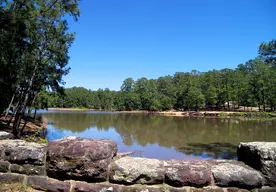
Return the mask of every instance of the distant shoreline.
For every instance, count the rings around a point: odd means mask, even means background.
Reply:
[[[272,112],[268,112],[248,111],[243,112],[239,111],[188,111],[160,111],[162,112],[155,111],[153,112],[141,110],[137,110],[133,111],[105,111],[107,112],[123,113],[140,114],[154,114],[164,116],[188,117],[223,117],[227,118],[234,117],[276,117],[276,113]],[[63,111],[104,111],[104,110],[95,109],[81,108],[48,108],[48,110]]]

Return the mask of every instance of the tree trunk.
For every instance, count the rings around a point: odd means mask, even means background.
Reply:
[[[30,95],[31,88],[33,85],[34,80],[36,75],[36,72],[38,67],[38,63],[37,63],[33,71],[33,73],[26,91],[25,94],[23,102],[20,106],[19,104],[19,109],[16,115],[15,114],[15,118],[13,126],[13,133],[15,137],[20,138],[20,133],[19,128],[20,130],[20,124],[22,117],[25,113],[25,112],[29,98],[29,93]]]
[[[33,117],[35,121],[37,111],[36,107],[35,109],[34,116]]]
[[[6,112],[5,117],[7,116],[13,102],[15,95],[14,93],[13,96],[9,104],[8,108]]]

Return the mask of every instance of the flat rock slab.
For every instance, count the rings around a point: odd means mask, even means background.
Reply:
[[[0,181],[4,183],[19,183],[23,182],[24,179],[24,175],[17,174],[7,173],[0,173]]]
[[[70,183],[68,182],[64,182],[53,179],[47,178],[48,177],[36,176],[29,176],[27,179],[27,185],[37,190],[47,191],[52,192],[69,192],[70,190]]]
[[[250,142],[248,143],[240,143],[238,146],[237,155],[238,153],[238,158],[239,160],[244,162],[248,165],[262,172],[267,181],[267,184],[271,186],[276,186],[276,142]]]
[[[23,164],[44,165],[46,152],[46,145],[32,142],[27,142],[23,140],[0,140],[0,152],[2,152],[2,156],[0,158],[3,160],[11,162],[9,163],[22,164]]]
[[[17,173],[29,175],[42,175],[40,176],[46,175],[46,170],[45,166],[36,166],[28,164],[23,165],[11,164],[10,167],[10,171],[14,173]]]
[[[162,184],[164,179],[164,169],[163,162],[159,160],[155,159],[142,158],[134,157],[122,157],[122,158],[115,160],[113,164],[111,165],[110,176],[109,178],[110,182],[115,183],[130,185],[133,184]]]
[[[235,164],[227,163],[220,163],[220,164],[212,166],[211,170],[213,174],[215,182],[218,186],[227,187],[236,187],[240,188],[249,189],[260,188],[262,185],[264,180],[260,172],[257,171],[248,166],[244,165],[243,166]]]
[[[165,168],[165,183],[169,184],[169,185],[177,187],[188,186],[193,186],[197,187],[208,186],[211,182],[211,171],[210,166],[203,161],[204,162],[196,161],[187,161],[173,160],[169,160],[171,161],[166,161],[164,162]]]
[[[114,141],[108,140],[97,140],[87,139],[75,137],[65,137],[65,138],[48,143],[47,160],[47,172],[48,176],[62,180],[70,179],[81,180],[90,181],[88,182],[105,181],[107,178],[107,173],[108,167],[117,152],[117,145]]]
[[[153,187],[137,186],[127,186],[121,185],[103,184],[92,184],[81,182],[75,182],[73,185],[73,191],[76,192],[163,192],[165,191],[162,186]],[[167,190],[166,192],[170,192],[172,191]],[[183,192],[187,192],[185,191],[180,191]]]
[[[13,139],[13,137],[14,139],[13,134],[3,131],[0,131],[0,140]]]

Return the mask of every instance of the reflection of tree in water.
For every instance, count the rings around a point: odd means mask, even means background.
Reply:
[[[190,143],[186,145],[186,146],[178,148],[177,151],[182,152],[187,155],[203,156],[206,155],[209,157],[211,157],[217,159],[232,159],[236,158],[236,150],[237,146],[229,143],[212,143],[208,144],[196,143]]]
[[[215,144],[224,144],[226,143],[235,146],[240,142],[259,141],[276,141],[276,136],[275,121],[265,121],[265,122],[253,120],[218,119],[210,119],[206,118],[202,119],[178,117],[167,117],[154,115],[134,114],[99,114],[77,113],[50,113],[44,115],[49,119],[54,122],[54,126],[59,129],[63,129],[70,130],[74,132],[82,132],[89,128],[95,127],[99,130],[108,130],[113,127],[120,135],[125,145],[131,146],[135,141],[140,145],[145,146],[148,144],[157,144],[161,146],[169,148],[172,147],[178,149],[192,150],[191,143],[197,143],[201,144],[201,149],[204,148],[206,152],[211,147],[215,148],[213,151],[217,157],[230,155],[229,158],[233,155],[230,154],[222,154],[223,152],[232,150],[233,148]],[[197,145],[199,153],[201,153],[199,145],[198,147]]]

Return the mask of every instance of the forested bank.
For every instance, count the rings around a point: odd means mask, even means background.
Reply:
[[[25,114],[27,107],[36,106],[40,99],[41,91],[46,90],[50,90],[57,93],[62,94],[63,90],[62,85],[63,85],[62,76],[67,74],[70,70],[67,66],[69,58],[68,51],[74,39],[74,33],[68,31],[69,27],[66,19],[71,17],[77,21],[80,14],[78,7],[79,0],[8,0],[0,0],[0,107],[1,113],[6,109],[12,107],[12,114],[7,126],[9,126],[13,118],[13,134],[19,138],[25,128],[21,126],[21,121]]]
[[[87,108],[107,110],[127,110],[125,111],[138,110],[159,111],[172,109],[181,110],[196,110],[200,109],[215,110],[234,110],[241,106],[246,110],[256,106],[261,111],[275,111],[276,103],[276,40],[259,45],[259,55],[254,59],[250,60],[243,64],[239,64],[235,69],[230,69],[214,70],[206,72],[201,72],[194,70],[190,72],[178,72],[173,75],[164,76],[154,79],[140,78],[136,80],[128,78],[123,81],[120,91],[112,91],[107,88],[94,91],[81,87],[76,87],[65,89],[65,95],[59,96],[53,92],[47,92],[41,93],[40,100],[46,102],[44,105],[50,107],[77,108]]]

